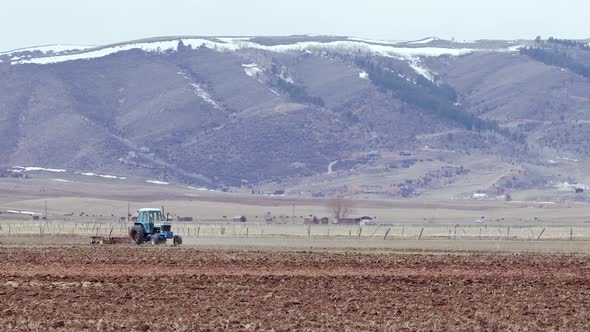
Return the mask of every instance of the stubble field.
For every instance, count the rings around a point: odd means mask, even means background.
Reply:
[[[582,255],[456,253],[436,252],[414,254],[402,251],[340,250],[312,250],[201,249],[194,247],[107,246],[64,245],[58,246],[4,246],[0,249],[0,326],[7,330],[139,330],[255,330],[420,331],[437,330],[460,331],[534,331],[538,330],[579,331],[590,329],[590,257]]]

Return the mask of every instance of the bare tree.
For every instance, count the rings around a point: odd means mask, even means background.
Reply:
[[[348,200],[343,199],[342,197],[337,197],[339,198],[334,198],[327,201],[327,207],[337,220],[344,218],[351,212],[351,202]]]

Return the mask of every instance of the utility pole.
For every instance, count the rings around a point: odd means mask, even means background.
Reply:
[[[44,219],[47,221],[48,220],[47,215],[47,200],[45,200],[44,204],[45,202],[44,215]]]
[[[128,201],[128,205],[127,216],[127,220],[129,223],[130,219],[130,201]]]

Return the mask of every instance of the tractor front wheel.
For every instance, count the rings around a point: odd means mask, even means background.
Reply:
[[[174,235],[173,239],[173,243],[174,245],[178,245],[182,244],[182,240],[181,236],[177,235]]]
[[[136,244],[139,245],[143,243],[144,242],[145,232],[143,228],[139,225],[136,225],[131,228],[129,235],[130,239]]]
[[[153,235],[151,238],[151,244],[154,245],[159,245],[161,242],[160,237],[157,235]]]

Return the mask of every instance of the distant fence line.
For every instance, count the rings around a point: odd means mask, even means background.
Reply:
[[[187,239],[210,238],[253,238],[276,237],[321,238],[349,238],[382,240],[401,239],[479,239],[514,240],[539,240],[548,239],[571,240],[590,240],[590,225],[563,226],[555,225],[501,225],[442,225],[392,224],[368,225],[341,225],[337,224],[321,225],[286,224],[244,223],[198,223],[174,222],[172,230]],[[0,222],[0,236],[26,235],[31,236],[126,236],[130,227],[130,223],[123,221],[111,223],[97,222],[80,222],[41,221],[37,222]]]

